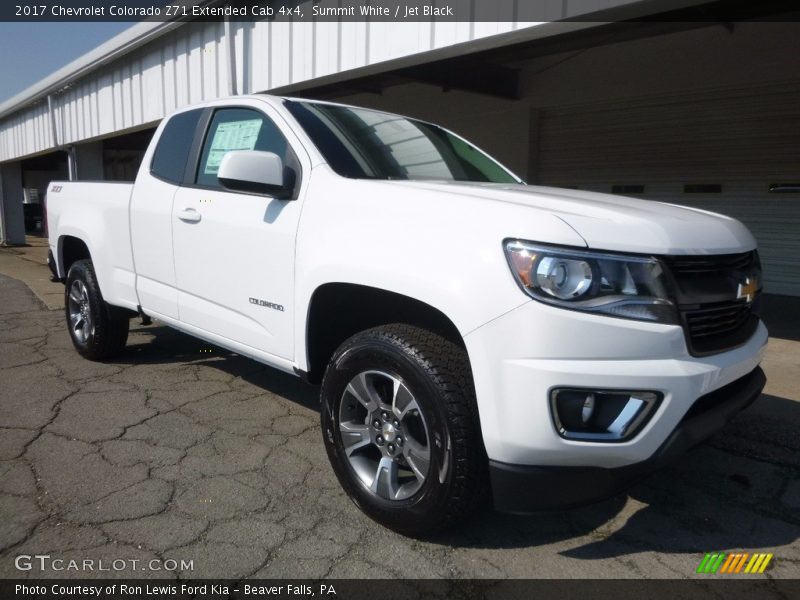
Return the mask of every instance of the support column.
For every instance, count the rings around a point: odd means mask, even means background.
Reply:
[[[23,245],[25,241],[25,228],[23,206],[23,191],[21,162],[13,162],[0,165],[0,244],[7,245]]]

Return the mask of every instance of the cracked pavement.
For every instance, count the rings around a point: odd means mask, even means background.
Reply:
[[[777,340],[765,364],[767,373],[784,373],[766,394],[713,439],[670,468],[652,476],[625,495],[581,510],[518,518],[486,511],[461,529],[424,541],[403,538],[371,522],[344,496],[328,464],[318,427],[317,390],[287,375],[163,327],[133,324],[127,350],[118,360],[102,364],[86,361],[73,350],[60,311],[48,311],[23,283],[0,274],[0,577],[123,577],[238,578],[409,577],[434,578],[598,577],[690,577],[706,551],[738,550],[776,553],[767,577],[797,577],[800,572],[800,410],[796,382],[800,367],[796,342]],[[53,558],[105,560],[193,560],[193,570],[100,573],[44,570],[17,571],[13,559],[20,554],[50,554]]]

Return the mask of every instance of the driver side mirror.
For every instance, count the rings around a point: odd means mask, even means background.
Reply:
[[[250,150],[228,151],[223,157],[219,167],[217,176],[219,181],[228,190],[245,192],[267,194],[277,197],[284,198],[290,194],[294,187],[295,179],[294,172],[291,168],[285,167],[280,157],[272,152]]]

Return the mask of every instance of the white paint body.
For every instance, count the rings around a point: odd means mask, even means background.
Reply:
[[[740,222],[717,214],[662,203],[570,190],[513,185],[346,179],[335,174],[277,97],[237,97],[234,104],[261,110],[276,123],[296,153],[303,172],[298,200],[288,201],[261,196],[174,186],[154,178],[148,170],[163,122],[144,158],[135,185],[56,182],[62,191],[48,194],[49,241],[63,277],[59,239],[75,235],[88,246],[106,302],[144,312],[176,328],[288,372],[309,370],[306,343],[308,309],[315,290],[328,283],[356,283],[409,296],[440,310],[453,322],[465,341],[474,376],[484,440],[489,459],[514,464],[617,467],[645,460],[660,446],[689,407],[699,397],[751,372],[760,362],[768,335],[763,324],[744,347],[700,359],[689,355],[681,326],[634,321],[561,309],[532,300],[520,290],[509,269],[501,244],[507,237],[581,248],[651,254],[724,254],[754,250],[756,240]],[[661,391],[665,398],[646,427],[629,442],[613,444],[574,442],[557,435],[549,413],[547,391],[554,386],[580,386]],[[250,297],[267,299],[284,310],[271,310],[249,302]],[[191,209],[203,218],[188,223],[179,217]],[[232,101],[218,100],[200,106],[227,106]]]

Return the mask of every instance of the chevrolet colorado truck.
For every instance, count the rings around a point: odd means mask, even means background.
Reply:
[[[322,435],[330,462],[345,492],[371,518],[406,535],[424,535],[462,520],[491,498],[498,510],[521,513],[579,505],[613,495],[714,433],[758,396],[766,381],[760,366],[768,334],[758,316],[761,270],[754,237],[733,218],[691,208],[583,191],[531,186],[466,140],[429,122],[339,104],[259,95],[211,101],[176,113],[160,123],[133,184],[51,182],[47,204],[51,270],[65,285],[66,324],[76,350],[90,360],[106,360],[124,350],[131,317],[157,321],[320,386]]]

